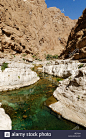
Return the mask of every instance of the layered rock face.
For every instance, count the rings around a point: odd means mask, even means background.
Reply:
[[[0,79],[1,77],[0,86],[0,91],[5,91],[9,90],[18,89],[21,87],[29,86],[29,85],[33,84],[39,80],[40,79],[37,75],[36,72],[33,71],[29,68],[31,67],[29,63],[29,65],[21,62],[9,61],[8,60],[9,65],[8,63],[8,68],[6,68],[3,72],[0,68]]]
[[[43,66],[43,72],[48,73],[46,74],[50,74],[58,77],[65,78],[69,77],[70,76],[75,76],[75,75],[77,72],[78,68],[80,64],[78,61],[73,61],[69,59],[70,60],[61,60],[51,61],[51,62],[46,64],[46,65]]]
[[[64,80],[65,81],[60,82],[60,83],[59,87],[55,90],[53,94],[56,99],[57,97],[58,102],[55,103],[50,105],[49,107],[51,108],[58,113],[60,113],[62,116],[63,117],[71,121],[81,125],[85,127],[86,127],[86,102],[85,104],[86,100],[86,67],[83,67],[85,68],[80,69],[75,76],[76,77],[72,77]]]
[[[45,4],[44,0],[1,0],[0,3],[0,51],[1,51],[7,54],[8,53],[12,54],[21,53],[26,53],[30,55],[33,55],[34,58],[38,58],[42,59],[48,54],[57,54],[59,55],[65,47],[67,40],[67,38],[70,32],[71,28],[75,25],[76,21],[77,20],[72,20],[68,17],[64,16],[64,14],[58,9],[54,7],[52,8],[47,8],[46,4]]]
[[[86,127],[86,103],[85,105],[86,97],[86,63],[83,63],[83,64],[77,61],[68,59],[66,60],[60,60],[52,61],[43,66],[43,72],[59,77],[67,78],[62,81],[59,81],[60,84],[59,85],[56,90],[55,90],[53,94],[54,96],[57,100],[57,102],[50,105],[49,106],[51,109],[64,117],[64,118],[81,125]]]
[[[61,54],[62,57],[67,58],[72,57],[72,59],[86,59],[86,8],[83,12],[82,16],[79,18],[74,28],[72,28],[71,32],[68,38],[67,47],[66,45],[66,50],[62,52],[64,53]],[[85,62],[86,62],[86,60],[82,60]]]

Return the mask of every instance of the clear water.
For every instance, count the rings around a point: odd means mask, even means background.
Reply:
[[[4,103],[3,104],[2,106],[5,110],[7,114],[11,117],[12,121],[12,129],[15,130],[71,130],[78,125],[76,124],[75,124],[62,118],[52,111],[51,110],[51,109],[46,106],[46,100],[49,100],[50,96],[53,99],[52,95],[54,90],[55,90],[57,86],[55,80],[51,77],[47,75],[44,76],[40,75],[41,77],[41,79],[36,83],[35,84],[28,87],[22,88],[21,89],[7,92],[1,92],[0,95],[0,102]],[[84,129],[84,128],[79,126],[80,131],[81,130]],[[54,100],[52,101],[57,101],[55,100]],[[54,85],[53,83],[54,81]]]

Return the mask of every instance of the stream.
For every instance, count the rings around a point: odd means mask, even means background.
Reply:
[[[12,130],[71,130],[75,128],[83,131],[84,127],[78,125],[67,120],[66,120],[59,115],[52,111],[48,106],[48,105],[57,101],[53,96],[53,93],[56,88],[57,88],[59,81],[58,83],[57,78],[46,74],[42,74],[41,72],[36,73],[40,76],[40,80],[34,84],[27,87],[21,88],[18,90],[4,92],[0,92],[0,102],[2,102],[2,106],[5,110],[5,111],[10,117],[12,121]]]

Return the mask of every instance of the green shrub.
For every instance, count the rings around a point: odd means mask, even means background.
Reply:
[[[33,59],[35,56],[36,55],[32,55]]]
[[[22,56],[24,57],[28,54],[24,54]]]
[[[39,61],[43,61],[41,59],[37,59]]]
[[[80,99],[80,96],[78,94],[78,99]]]
[[[35,69],[35,67],[33,67],[32,70],[33,72]]]
[[[24,57],[23,60],[25,61]]]
[[[20,76],[17,77],[20,79]]]
[[[64,80],[60,78],[55,79],[58,81],[58,82]]]
[[[47,65],[51,64],[52,63],[48,62]]]
[[[58,55],[53,55],[47,54],[46,59],[49,60],[57,59],[58,57]]]
[[[32,57],[36,60],[38,60],[36,55],[32,55]]]
[[[46,59],[48,60],[52,59],[52,55],[48,54],[47,53]]]
[[[56,59],[58,58],[58,55],[54,55],[53,58]]]
[[[83,67],[85,65],[81,64],[78,66],[78,69]]]
[[[7,69],[8,67],[8,63],[6,63],[4,62],[1,66],[1,70],[4,71],[6,67]]]
[[[71,77],[69,77],[69,80],[71,80]]]

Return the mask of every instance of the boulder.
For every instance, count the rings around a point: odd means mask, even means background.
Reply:
[[[11,130],[12,128],[12,123],[10,118],[5,112],[3,108],[0,108],[0,130]]]
[[[25,60],[29,62],[33,62],[33,57],[31,55],[27,55],[24,57],[24,61]]]

